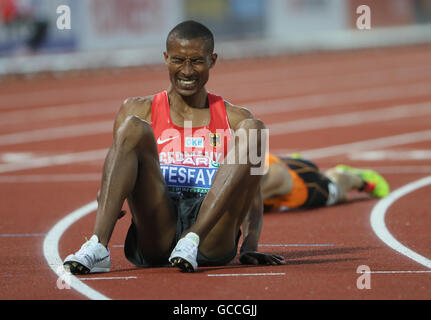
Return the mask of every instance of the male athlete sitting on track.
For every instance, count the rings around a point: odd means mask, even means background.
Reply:
[[[347,200],[347,195],[350,190],[364,191],[375,197],[380,198],[385,197],[389,192],[389,186],[385,179],[375,171],[367,169],[358,169],[343,165],[339,165],[323,173],[319,171],[318,167],[311,161],[303,159],[297,154],[290,157],[280,158],[270,153],[268,160],[269,168],[267,173],[262,180],[262,194],[266,211],[285,211],[289,209],[300,208],[309,208],[327,206],[342,202]]]
[[[185,271],[194,272],[198,266],[225,265],[236,256],[242,225],[243,237],[239,260],[245,264],[283,264],[283,257],[257,252],[262,222],[263,208],[260,187],[262,175],[252,175],[250,170],[257,167],[249,161],[250,147],[259,150],[266,141],[261,135],[265,128],[262,122],[255,119],[247,109],[235,106],[208,92],[205,88],[210,70],[216,63],[213,35],[205,26],[193,21],[186,21],[176,26],[168,35],[164,55],[171,84],[168,90],[152,96],[127,99],[121,107],[114,124],[114,139],[104,163],[101,189],[98,196],[98,207],[93,236],[74,254],[69,255],[64,262],[64,267],[74,274],[84,274],[92,272],[109,272],[111,263],[107,246],[118,218],[122,216],[122,205],[127,200],[133,219],[126,238],[124,251],[128,260],[140,267],[173,265]],[[235,133],[242,130],[248,135],[253,129],[258,132],[255,145],[233,142],[234,147],[228,150],[228,142],[237,140]],[[220,164],[223,159],[233,153],[240,158],[245,155],[246,162]]]

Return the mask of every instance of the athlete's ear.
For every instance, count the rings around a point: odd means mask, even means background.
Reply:
[[[168,64],[168,59],[169,57],[166,51],[164,52],[163,53],[165,61],[165,64]]]
[[[217,53],[212,53],[211,56],[211,63],[210,68],[214,67],[216,63],[218,57]]]

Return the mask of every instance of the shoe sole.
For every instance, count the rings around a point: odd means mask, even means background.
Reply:
[[[186,260],[180,257],[176,257],[171,260],[171,264],[172,266],[180,268],[182,272],[186,272],[188,273],[195,272],[195,270],[192,265],[191,263],[190,263]]]
[[[74,261],[68,261],[63,264],[66,271],[69,272],[74,275],[85,275],[91,273],[105,273],[110,271],[110,268],[105,268],[95,267],[91,269],[91,270],[86,267],[78,262]]]
[[[90,269],[79,263],[78,262],[70,261],[71,262],[66,262],[63,264],[66,271],[67,271],[74,275],[83,275],[88,274],[90,273]]]

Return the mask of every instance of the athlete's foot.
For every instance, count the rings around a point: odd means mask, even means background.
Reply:
[[[197,261],[197,255],[199,243],[199,237],[197,234],[190,232],[184,238],[180,239],[171,254],[169,261],[172,265],[179,268],[185,272],[192,272],[196,271],[198,266]]]
[[[336,169],[342,172],[348,172],[356,175],[360,177],[365,183],[357,190],[363,191],[368,193],[374,197],[378,198],[382,198],[388,195],[390,191],[389,185],[385,179],[381,175],[374,171],[369,169],[359,169],[344,165],[337,165]]]
[[[69,271],[73,274],[79,275],[91,273],[105,272],[109,272],[111,263],[109,250],[99,243],[97,235],[93,235],[90,239],[83,244],[79,251],[74,254],[69,255],[65,260],[63,264],[66,271]]]

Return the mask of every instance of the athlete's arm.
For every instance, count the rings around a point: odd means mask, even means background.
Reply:
[[[251,251],[258,251],[258,243],[260,236],[262,226],[263,218],[263,204],[261,195],[260,188],[256,196],[253,200],[252,206],[245,219],[242,225],[244,236],[243,242],[240,251],[240,253]]]
[[[263,203],[261,189],[259,186],[256,196],[254,197],[252,205],[242,224],[243,234],[243,243],[240,250],[240,262],[244,264],[284,264],[284,259],[280,256],[258,252],[258,242],[260,237],[263,219]],[[243,120],[248,119],[253,119],[253,116],[250,111],[244,108],[238,107],[228,104],[226,105],[231,128],[235,131]]]
[[[266,254],[258,251],[258,243],[261,231],[263,219],[263,204],[261,192],[259,190],[256,197],[254,198],[252,206],[247,215],[242,225],[244,235],[244,239],[240,251],[240,255],[239,259],[242,264],[252,264],[256,265],[261,264],[270,264],[275,265],[280,264],[284,264],[284,258],[278,255],[272,254]]]

